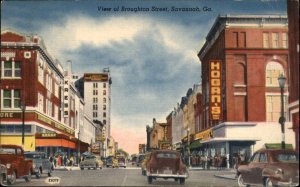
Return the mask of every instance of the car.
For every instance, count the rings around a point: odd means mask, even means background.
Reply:
[[[131,164],[134,165],[136,164],[137,160],[137,156],[135,155],[134,154],[131,158]]]
[[[118,162],[118,167],[122,167],[126,168],[126,164],[127,166],[125,157],[119,157],[117,158]]]
[[[238,185],[241,186],[259,185],[268,186],[299,186],[299,156],[297,152],[292,149],[272,149],[262,148],[254,153],[249,162],[244,165],[240,165],[237,170],[238,181]]]
[[[26,152],[24,153],[25,159],[34,161],[33,162],[33,169],[32,174],[33,174],[37,177],[35,178],[40,178],[43,173],[47,173],[48,177],[50,177],[53,170],[53,165],[48,158],[47,159],[46,153],[42,152],[37,152],[33,151],[35,152]]]
[[[137,157],[136,162],[136,166],[139,167],[140,167],[145,157],[145,154],[139,154]]]
[[[80,162],[80,164],[79,165],[81,170],[85,170],[83,169],[86,168],[91,169],[92,168],[96,170],[98,168],[102,169],[103,167],[103,161],[102,161],[100,156],[94,155],[89,155],[85,156],[84,160]]]
[[[179,152],[171,150],[154,150],[150,155],[149,161],[147,162],[146,171],[147,180],[150,185],[154,179],[161,178],[167,179],[171,178],[178,182],[179,179],[180,184],[184,184],[185,182],[185,178],[186,180],[189,176],[188,170],[186,166],[182,161]]]
[[[150,158],[150,156],[151,152],[148,153],[147,154],[146,152],[145,157],[141,165],[141,167],[142,175],[146,176],[146,166]]]
[[[7,169],[5,165],[1,164],[0,165],[0,186],[5,186],[5,182],[7,181]]]
[[[27,183],[28,182],[31,181],[31,176],[33,169],[33,164],[32,160],[26,160],[24,155],[24,151],[22,147],[17,145],[13,145],[8,144],[4,145],[0,145],[0,162],[6,166],[7,170],[7,183],[9,184],[13,184],[15,183],[17,178],[19,178],[23,177]]]

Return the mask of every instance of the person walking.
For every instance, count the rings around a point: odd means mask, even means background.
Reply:
[[[57,155],[55,155],[54,158],[53,162],[54,160],[54,166],[56,169],[57,165]]]
[[[51,170],[54,170],[53,160],[54,160],[52,153],[49,158],[49,160],[51,164]]]

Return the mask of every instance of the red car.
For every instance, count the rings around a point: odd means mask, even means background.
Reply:
[[[261,185],[266,186],[299,186],[299,162],[298,153],[291,149],[266,149],[264,148],[254,153],[254,154],[251,158],[249,163],[245,165],[239,165],[237,172],[238,178],[238,182],[239,186]]]
[[[33,165],[32,160],[25,160],[24,152],[21,146],[15,145],[0,145],[0,158],[1,164],[5,165],[7,169],[7,183],[10,184],[14,184],[17,178],[24,177],[26,182],[28,182],[31,180],[31,176],[33,168]]]
[[[189,177],[188,172],[186,165],[182,162],[180,155],[180,153],[175,151],[169,150],[158,150],[151,152],[149,159],[149,160],[146,165],[146,172],[148,183],[151,184],[153,179],[162,178],[167,179],[171,178],[178,182],[179,179],[180,184],[184,184],[185,183],[185,179]]]

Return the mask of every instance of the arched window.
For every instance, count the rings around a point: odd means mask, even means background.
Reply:
[[[266,87],[279,87],[278,80],[278,78],[280,74],[284,74],[283,68],[282,65],[276,62],[269,62],[266,67]]]

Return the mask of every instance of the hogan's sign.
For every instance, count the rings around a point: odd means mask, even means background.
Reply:
[[[217,121],[221,120],[221,96],[221,61],[219,60],[211,60],[209,64],[210,69],[209,67],[210,72],[209,74],[210,82],[210,112],[211,118],[213,121]]]

